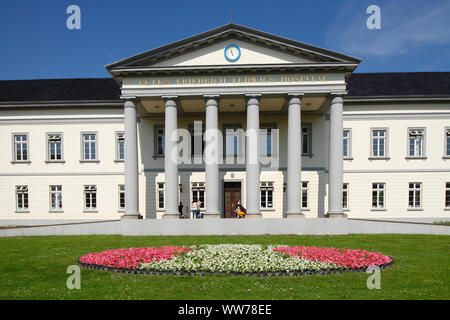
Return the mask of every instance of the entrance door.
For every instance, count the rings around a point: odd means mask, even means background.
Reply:
[[[224,182],[224,208],[225,212],[224,217],[227,218],[235,218],[235,215],[234,210],[236,202],[241,199],[241,182]]]

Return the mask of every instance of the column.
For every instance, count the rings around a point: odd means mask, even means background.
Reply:
[[[260,95],[246,95],[247,101],[247,115],[246,138],[246,201],[247,211],[246,218],[261,217],[260,206],[260,147],[259,124],[259,101]]]
[[[122,217],[122,219],[138,219],[142,218],[139,211],[138,162],[137,132],[136,103],[130,99],[124,102],[124,116],[125,138],[124,152],[125,190],[125,213]]]
[[[220,218],[221,216],[219,206],[219,161],[220,157],[219,150],[218,114],[218,103],[219,95],[210,96],[204,96],[206,105],[205,151],[205,197],[206,211],[203,218]]]
[[[165,184],[165,212],[162,218],[179,218],[178,207],[178,196],[179,192],[178,187],[178,161],[177,142],[178,138],[177,129],[177,96],[163,97],[165,101],[165,125],[164,146]]]
[[[286,218],[304,217],[301,211],[301,100],[302,94],[294,94],[292,95],[288,95],[288,138],[287,161],[287,183],[286,187],[287,197],[287,203]]]
[[[339,95],[331,95],[330,114],[329,158],[329,172],[328,177],[329,181],[328,200],[329,200],[328,207],[328,217],[347,217],[343,212],[343,131],[343,98]]]

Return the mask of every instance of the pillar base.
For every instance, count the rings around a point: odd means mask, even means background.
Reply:
[[[139,214],[125,214],[121,216],[122,221],[123,220],[128,219],[143,219],[143,216],[138,213]]]
[[[204,213],[203,215],[203,219],[208,219],[210,218],[215,219],[219,219],[221,218],[221,214],[219,213]]]
[[[165,213],[162,215],[162,219],[178,219],[180,218],[180,214],[178,213],[172,214],[174,213]]]
[[[347,214],[346,214],[343,212],[328,212],[327,215],[328,218],[347,218]]]
[[[286,212],[285,214],[285,218],[305,218],[305,215],[301,212],[295,212],[297,213],[291,212]]]

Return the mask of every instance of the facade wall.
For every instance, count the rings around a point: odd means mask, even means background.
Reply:
[[[124,183],[123,162],[116,162],[116,146],[115,133],[123,130],[123,110],[119,108],[104,108],[100,109],[90,108],[58,108],[49,110],[38,109],[11,111],[1,110],[0,115],[0,131],[2,138],[0,142],[1,148],[4,152],[0,153],[0,191],[2,196],[0,203],[0,219],[120,219],[118,185]],[[99,162],[81,162],[81,132],[97,132],[98,142],[98,156]],[[50,132],[61,132],[63,136],[63,162],[47,162],[47,139],[46,134]],[[29,140],[29,163],[13,163],[13,133],[27,133]],[[97,185],[97,212],[84,212],[84,185]],[[29,207],[29,212],[16,212],[16,198],[15,189],[17,185],[28,185]],[[62,185],[62,192],[63,212],[50,212],[50,185]]]
[[[116,132],[123,131],[123,109],[112,108],[71,108],[4,110],[0,112],[1,153],[0,188],[0,219],[120,219],[118,185],[124,183],[123,162],[116,161]],[[444,157],[444,130],[450,126],[449,104],[426,103],[420,104],[344,104],[344,128],[351,128],[351,160],[344,160],[344,182],[349,184],[349,210],[345,212],[352,218],[384,218],[447,217],[450,212],[444,208],[445,183],[450,181],[450,159]],[[311,154],[302,156],[302,181],[308,181],[308,207],[302,210],[307,218],[322,217],[327,211],[328,149],[329,123],[324,115],[302,113],[302,123],[311,125]],[[157,182],[164,182],[164,158],[154,156],[154,126],[164,126],[164,117],[142,117],[138,124],[140,211],[146,219],[160,218],[164,211],[157,208]],[[262,169],[260,181],[273,183],[273,209],[261,211],[264,218],[282,218],[286,202],[286,194],[283,190],[286,181],[287,115],[260,115],[260,124],[275,124],[280,131],[279,168]],[[182,186],[180,197],[186,209],[192,200],[191,183],[205,182],[204,165],[179,165],[179,182]],[[376,160],[370,159],[370,128],[388,128],[388,159]],[[407,132],[410,127],[425,128],[425,159],[407,159]],[[81,132],[97,132],[99,162],[91,163],[81,162]],[[30,163],[12,163],[12,133],[28,133]],[[63,132],[63,163],[46,163],[47,146],[46,135],[50,132]],[[245,165],[220,165],[220,181],[242,181],[241,197],[245,206]],[[408,186],[410,182],[422,182],[422,210],[408,210]],[[97,212],[83,212],[83,185],[96,185],[98,198]],[[27,185],[29,189],[29,212],[15,212],[15,189],[16,185]],[[49,185],[62,185],[64,210],[60,212],[50,212]],[[372,211],[372,186],[374,182],[385,183],[385,209]],[[246,119],[244,114],[219,115],[219,129],[228,124],[238,124],[245,130]],[[195,120],[205,120],[201,117],[184,115],[178,117],[178,127],[187,129]],[[220,195],[220,206],[223,211],[223,186]]]
[[[447,217],[450,213],[445,207],[445,183],[450,181],[450,159],[444,158],[444,129],[450,125],[450,106],[446,104],[399,104],[387,103],[370,106],[366,105],[346,105],[344,113],[344,128],[351,128],[352,149],[351,154],[352,160],[344,160],[344,182],[349,184],[350,193],[349,202],[349,217],[394,217],[399,218],[418,217]],[[370,159],[371,135],[370,128],[388,128],[388,159]],[[408,157],[408,128],[425,128],[425,145],[423,158],[413,159]],[[422,210],[414,210],[408,209],[408,190],[410,182],[422,182]],[[372,210],[372,183],[385,183],[385,208],[381,210]]]

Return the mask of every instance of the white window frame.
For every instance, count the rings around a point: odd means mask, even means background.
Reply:
[[[155,124],[154,127],[154,153],[153,158],[157,158],[166,156],[165,155],[165,128],[164,124]],[[159,148],[158,149],[160,137],[161,139],[161,151]]]
[[[125,185],[123,184],[119,184],[118,187],[118,209],[120,212],[125,211]],[[121,206],[122,200],[123,198],[123,207]]]
[[[163,182],[156,182],[156,190],[157,192],[155,193],[156,197],[156,205],[157,211],[163,211],[165,208],[165,183]],[[163,207],[160,206],[160,199],[161,195],[163,199]]]
[[[301,181],[301,196],[300,198],[301,210],[309,210],[309,181]],[[306,198],[306,206],[304,206],[304,198]]]
[[[386,208],[386,183],[382,182],[373,182],[372,185],[371,207],[371,210],[385,210]]]
[[[30,163],[30,147],[29,134],[26,132],[14,132],[16,133],[12,133],[12,163]],[[16,149],[17,151],[17,145],[21,145],[20,151],[21,157],[21,159],[17,159],[17,154]],[[26,145],[27,154],[27,158],[23,160],[23,145]],[[25,136],[26,140],[27,141],[21,141],[17,142],[15,138],[19,136]]]
[[[409,182],[408,185],[408,210],[422,210],[423,208],[423,202],[422,204],[423,198],[423,183],[421,182]],[[415,205],[417,204],[417,192],[419,192],[419,206]],[[410,199],[410,195],[412,191],[413,192],[412,203],[411,203]]]
[[[351,144],[352,140],[352,130],[349,128],[344,128],[343,131],[343,156],[344,160],[349,160],[353,159],[352,156],[352,148]],[[347,141],[347,155],[345,155],[344,151],[345,145],[345,141]],[[345,132],[349,133],[346,135],[348,136],[344,136]]]
[[[443,158],[446,159],[450,159],[450,127],[445,127],[444,132],[444,154]]]
[[[426,158],[425,148],[426,146],[426,129],[422,127],[416,127],[412,128],[408,128],[407,133],[407,154],[406,158],[409,159],[421,159]],[[418,145],[417,146],[416,142],[419,142],[420,149],[420,153],[416,153],[417,149],[416,149]],[[411,139],[414,139],[414,146],[413,150],[411,150]],[[413,154],[411,154],[411,151],[413,151]],[[422,138],[417,138],[417,137],[421,137]]]
[[[445,184],[444,201],[444,207],[446,210],[450,210],[450,182],[446,182]]]
[[[98,132],[81,132],[81,162],[99,162],[99,158],[98,139]],[[88,160],[86,157],[85,148],[85,144],[89,142],[89,153],[90,157]],[[95,136],[94,140],[91,140],[85,141],[85,136]],[[94,145],[95,151],[95,158],[91,158],[92,150],[92,144]]]
[[[350,197],[349,183],[343,183],[343,210],[349,210],[349,195]],[[344,200],[345,198],[345,202]],[[346,206],[345,204],[346,202]]]
[[[198,157],[199,159],[203,159],[203,156],[206,145],[205,138],[205,131],[206,129],[204,125],[202,125],[202,131],[201,136],[202,146],[201,155],[195,155],[195,149],[194,151],[195,146],[194,141],[195,143],[195,137],[196,131],[195,133],[195,128],[194,124],[190,124],[188,128],[188,129],[190,136],[190,152],[191,158]]]
[[[28,212],[30,211],[29,206],[29,193],[28,186],[26,185],[16,185],[15,188],[15,194],[16,202],[15,200],[16,206],[16,212]]]
[[[63,140],[63,135],[61,132],[57,132],[53,133],[54,132],[50,132],[46,133],[46,142],[47,146],[46,147],[47,151],[46,162],[64,162]],[[59,138],[60,148],[60,159],[51,159],[51,154],[53,141],[58,141],[58,137]],[[56,146],[55,149],[55,156],[57,155],[56,152]]]
[[[84,185],[83,189],[84,197],[83,196],[84,201],[83,205],[84,209],[84,212],[97,212],[98,208],[98,193],[97,186],[95,185]],[[93,201],[92,193],[93,194],[95,194],[95,201]],[[87,206],[87,201],[89,196],[89,206]]]
[[[242,151],[244,147],[244,138],[245,136],[240,124],[223,124],[223,132],[225,132],[225,136],[223,142],[223,149],[224,157],[229,158],[237,158],[242,156]],[[228,149],[228,145],[227,141],[228,137],[233,137],[233,154],[227,154]]]
[[[61,212],[63,211],[62,190],[62,185],[50,185],[49,188],[49,199],[50,211],[53,212]],[[55,200],[55,207],[53,207],[53,197]]]
[[[116,154],[115,161],[118,162],[124,162],[125,156],[125,133],[121,131],[119,131],[115,133],[116,145]],[[121,150],[121,143],[123,143],[123,155],[122,159],[120,156]]]
[[[370,159],[389,159],[389,132],[388,128],[371,128],[370,131]],[[380,145],[380,141],[384,139],[384,147],[383,149],[384,155],[380,155],[381,148],[379,147]],[[375,155],[374,150],[374,142],[375,138],[377,140],[377,144],[378,146],[377,151],[378,155]],[[384,136],[374,136],[375,131],[376,132],[382,132],[380,131],[384,131]]]
[[[273,182],[269,181],[271,182],[261,182],[260,185],[260,209],[263,210],[274,210],[274,186]],[[265,203],[263,206],[263,193],[265,196]],[[272,205],[269,205],[269,195],[271,199],[270,204]]]
[[[199,197],[201,202],[200,211],[205,211],[206,205],[205,183],[203,182],[195,182],[191,183],[191,204],[193,201],[197,201],[197,197],[198,199]],[[202,202],[202,197],[198,195],[202,192],[203,192],[203,200]],[[194,197],[194,193],[196,194]]]
[[[274,146],[276,149],[276,145],[274,145],[274,140],[272,140],[278,136],[274,134],[273,130],[277,129],[276,123],[261,123],[260,126],[260,156],[263,157],[271,157],[275,155],[276,155],[276,150],[274,150]],[[263,152],[263,145],[267,146],[265,152]],[[270,151],[268,147],[269,145],[269,140],[270,142]]]

